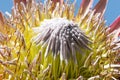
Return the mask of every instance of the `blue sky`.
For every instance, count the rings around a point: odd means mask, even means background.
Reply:
[[[115,18],[119,16],[120,16],[120,0],[108,0],[107,8],[105,14],[105,18],[107,21],[107,25],[111,25],[109,24],[112,23]],[[10,12],[13,5],[12,1],[14,0],[1,0],[0,3],[0,12],[1,10],[4,14],[6,11]],[[81,2],[81,0],[77,0],[76,7],[79,7]],[[93,7],[98,1],[100,0],[94,0],[94,2]],[[70,0],[73,1],[75,0]]]

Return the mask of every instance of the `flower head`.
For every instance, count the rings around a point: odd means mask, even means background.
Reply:
[[[84,34],[82,30],[80,30],[79,26],[72,21],[68,20],[64,18],[54,18],[52,19],[43,21],[43,22],[40,27],[34,28],[34,31],[38,33],[38,34],[34,39],[34,40],[38,45],[41,44],[44,46],[47,46],[46,53],[45,51],[45,56],[47,56],[50,52],[51,49],[53,56],[55,56],[59,54],[60,54],[61,61],[62,60],[66,60],[66,62],[69,58],[73,58],[76,62],[76,52],[83,53],[82,51],[83,47],[85,49],[91,50],[90,49],[88,46],[88,45],[90,42],[90,41],[86,35]]]
[[[99,78],[103,80],[110,80],[115,77],[118,78],[117,75],[119,76],[120,65],[117,64],[120,58],[119,54],[120,48],[120,41],[114,42],[113,44],[113,40],[117,34],[117,37],[120,30],[119,25],[120,18],[116,19],[116,21],[111,25],[110,29],[105,25],[104,14],[106,8],[107,0],[100,0],[94,8],[91,7],[93,0],[82,0],[81,5],[77,14],[74,13],[76,7],[74,2],[70,3],[66,0],[68,2],[63,2],[63,0],[45,0],[44,4],[43,2],[38,3],[33,0],[14,0],[14,6],[12,9],[12,14],[7,13],[8,16],[6,18],[0,11],[0,45],[1,43],[0,52],[0,78],[2,74],[2,79],[8,79],[12,80],[17,79],[24,80],[28,79],[39,80],[45,80],[49,79],[53,80],[62,79],[66,80],[67,79],[84,79],[86,80]],[[113,33],[112,35],[108,33]],[[66,65],[65,61],[68,63]]]

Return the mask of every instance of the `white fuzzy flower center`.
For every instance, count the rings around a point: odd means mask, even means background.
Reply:
[[[60,54],[60,59],[62,60],[66,60],[67,62],[69,58],[71,58],[76,61],[76,52],[83,53],[82,49],[80,48],[88,49],[89,51],[90,47],[89,49],[88,45],[90,41],[89,41],[87,36],[85,36],[85,35],[80,29],[77,24],[76,24],[72,21],[70,21],[64,18],[53,18],[55,19],[44,20],[41,25],[41,26],[34,29],[38,34],[34,39],[35,43],[39,45],[46,46],[46,49],[45,56],[47,56],[51,49],[53,56],[55,56],[59,54]]]

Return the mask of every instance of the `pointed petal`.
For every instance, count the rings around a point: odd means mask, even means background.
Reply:
[[[120,28],[120,15],[119,17],[115,19],[115,20],[109,27],[108,33],[109,32],[110,33],[119,28]]]
[[[108,0],[100,0],[96,5],[94,8],[96,14],[97,13],[101,13],[101,18],[103,16],[106,8],[106,3],[107,5]]]
[[[120,36],[120,27],[116,30],[114,30],[114,40],[118,41],[118,39]]]
[[[51,0],[56,4],[58,2],[60,2],[60,4],[63,4],[64,0]]]
[[[1,33],[5,32],[4,27],[5,27],[4,24],[4,17],[1,11],[0,14],[0,32],[3,32]]]
[[[16,7],[16,4],[20,4],[20,2],[23,2],[25,5],[27,1],[25,0],[14,0],[14,4]]]
[[[89,9],[90,9],[91,6],[93,2],[93,0],[82,0],[82,1],[79,12],[82,13],[83,13]]]
[[[2,12],[0,12],[0,24],[3,24],[4,22],[4,18]]]

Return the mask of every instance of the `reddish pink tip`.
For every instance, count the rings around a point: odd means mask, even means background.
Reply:
[[[93,2],[93,0],[82,0],[82,2],[80,8],[82,9],[82,13],[84,13],[88,8],[89,10]]]
[[[108,0],[99,0],[99,1],[94,8],[96,14],[97,13],[101,13],[101,17],[103,17],[106,7]]]
[[[58,2],[60,2],[60,4],[64,4],[63,3],[64,0],[51,0],[56,4]]]
[[[23,2],[25,5],[27,3],[26,0],[14,0],[14,5],[19,4],[21,3],[19,2]]]
[[[120,28],[120,15],[119,17],[115,19],[115,21],[108,27],[110,27],[109,32],[110,33],[119,28]]]
[[[3,23],[4,23],[4,18],[2,12],[0,12],[0,22]]]

